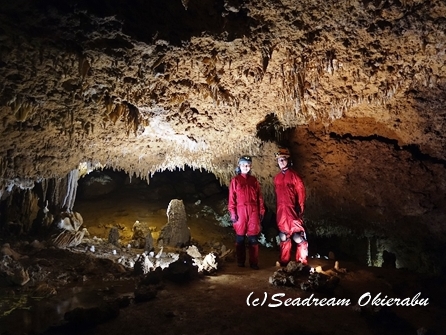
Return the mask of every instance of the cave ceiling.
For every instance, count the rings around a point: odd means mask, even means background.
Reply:
[[[212,172],[225,184],[230,179],[238,155],[250,154],[255,157],[254,168],[267,192],[271,192],[271,179],[277,169],[272,155],[279,143],[289,145],[307,182],[310,196],[320,193],[342,194],[336,199],[356,199],[357,205],[373,205],[378,213],[385,211],[389,188],[396,189],[399,199],[410,198],[399,208],[409,214],[420,215],[444,205],[446,144],[445,134],[446,66],[445,45],[446,1],[389,0],[385,1],[204,0],[96,1],[17,0],[3,3],[0,12],[0,112],[1,118],[0,175],[3,186],[14,184],[24,187],[24,181],[64,176],[83,162],[107,166],[146,178],[155,172],[187,166]],[[388,186],[362,192],[369,182],[379,183],[380,175]]]

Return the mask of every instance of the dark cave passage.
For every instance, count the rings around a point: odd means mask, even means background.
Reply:
[[[123,171],[110,169],[96,170],[87,175],[79,180],[77,198],[82,201],[96,199],[103,195],[114,193],[134,192],[136,197],[144,197],[148,203],[152,202],[169,201],[174,198],[182,200],[186,202],[194,202],[199,200],[212,199],[212,197],[223,197],[227,195],[227,187],[221,185],[215,176],[211,173],[204,171],[195,170],[187,166],[184,170],[165,171],[156,173],[148,180],[143,180],[137,177],[132,177]]]
[[[161,229],[167,222],[166,211],[172,199],[182,200],[186,209],[187,223],[191,232],[192,240],[201,243],[212,243],[231,235],[232,230],[226,216],[227,208],[227,188],[221,185],[213,173],[203,172],[187,167],[183,170],[166,171],[153,174],[148,182],[139,178],[131,177],[123,171],[118,171],[107,169],[94,171],[79,180],[78,191],[75,204],[73,210],[78,212],[82,215],[85,226],[91,235],[107,239],[110,229],[114,227],[119,230],[123,246],[133,243],[132,238],[133,225],[138,221],[152,227],[152,234],[156,240]]]

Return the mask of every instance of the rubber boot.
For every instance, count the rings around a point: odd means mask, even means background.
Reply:
[[[253,269],[258,270],[259,268],[258,263],[259,249],[259,245],[257,244],[249,244],[249,259],[250,267]]]
[[[304,241],[300,243],[297,245],[296,254],[296,261],[300,262],[305,265],[309,264],[308,263],[307,259],[308,255],[308,243],[305,239]]]
[[[239,267],[243,267],[245,266],[246,254],[246,248],[245,243],[236,243],[236,252],[237,264]]]
[[[285,240],[287,241],[281,241],[280,244],[280,261],[279,261],[281,266],[286,266],[290,260],[290,258],[292,243],[290,239]]]

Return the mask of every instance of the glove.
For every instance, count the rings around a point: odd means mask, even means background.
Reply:
[[[303,219],[303,210],[302,212],[300,206],[296,206],[295,209],[296,213],[298,218]]]
[[[231,217],[231,222],[234,223],[238,221],[238,215],[236,214],[232,214]]]

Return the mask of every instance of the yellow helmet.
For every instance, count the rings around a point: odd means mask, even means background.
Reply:
[[[286,148],[280,148],[275,154],[275,159],[277,159],[281,157],[289,158],[290,156],[290,151]]]

